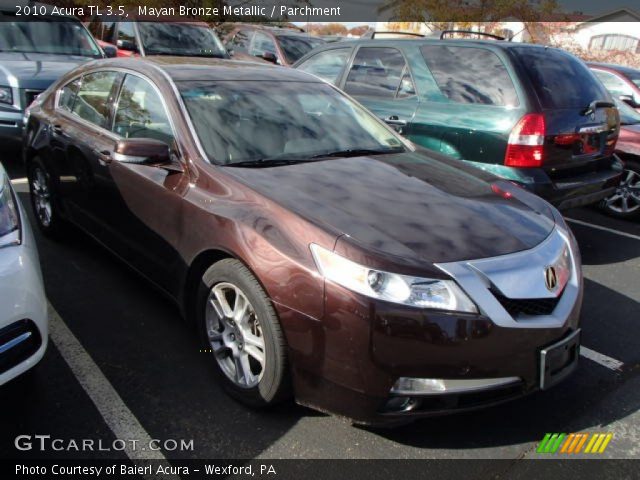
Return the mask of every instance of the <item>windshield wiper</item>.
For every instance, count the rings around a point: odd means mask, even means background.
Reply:
[[[302,159],[282,158],[274,157],[272,158],[261,158],[250,160],[228,163],[221,165],[227,167],[261,168],[266,167],[276,166],[291,165],[293,164],[309,162],[309,159]]]
[[[369,149],[350,149],[338,150],[320,154],[312,156],[311,158],[315,159],[327,157],[347,157],[362,156],[377,155],[403,152],[404,148],[401,147],[397,148]]]

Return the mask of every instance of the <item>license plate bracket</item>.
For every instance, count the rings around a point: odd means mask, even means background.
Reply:
[[[540,353],[540,388],[543,390],[547,389],[560,382],[570,374],[577,368],[580,345],[580,329],[577,329],[561,340],[542,349]]]

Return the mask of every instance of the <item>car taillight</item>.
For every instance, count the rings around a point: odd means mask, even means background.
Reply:
[[[527,114],[520,119],[512,131],[509,136],[507,148],[504,163],[506,166],[519,167],[539,167],[543,164],[544,158],[545,120],[543,114]]]

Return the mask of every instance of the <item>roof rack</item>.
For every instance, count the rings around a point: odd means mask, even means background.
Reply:
[[[370,29],[363,33],[360,38],[365,39],[374,39],[378,35],[382,34],[414,37],[424,38],[423,34],[414,33],[410,32],[392,31],[377,31]]]
[[[440,32],[440,39],[446,39],[449,34],[459,33],[466,34],[482,36],[491,38],[495,40],[503,41],[507,39],[501,36],[488,33],[475,31],[471,30],[444,30]],[[508,40],[511,41],[511,39]],[[453,37],[448,37],[451,38]]]

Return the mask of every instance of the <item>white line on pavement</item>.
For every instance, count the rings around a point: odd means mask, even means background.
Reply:
[[[569,218],[565,218],[566,221],[600,230],[615,234],[636,240],[640,240],[640,236],[621,231],[598,225],[593,224],[575,219]]]
[[[95,405],[106,423],[117,438],[125,441],[124,453],[137,464],[145,465],[144,460],[160,460],[164,467],[170,465],[161,451],[148,449],[152,439],[133,414],[128,408],[120,396],[84,348],[52,306],[48,304],[50,335],[51,339],[81,385]],[[137,449],[134,450],[131,440],[137,440]],[[144,477],[151,478],[158,478],[152,475]],[[170,478],[179,479],[178,475]],[[168,475],[161,478],[169,478]]]
[[[590,349],[581,345],[580,348],[580,354],[584,357],[597,363],[605,367],[615,371],[621,371],[624,364],[620,361]]]

